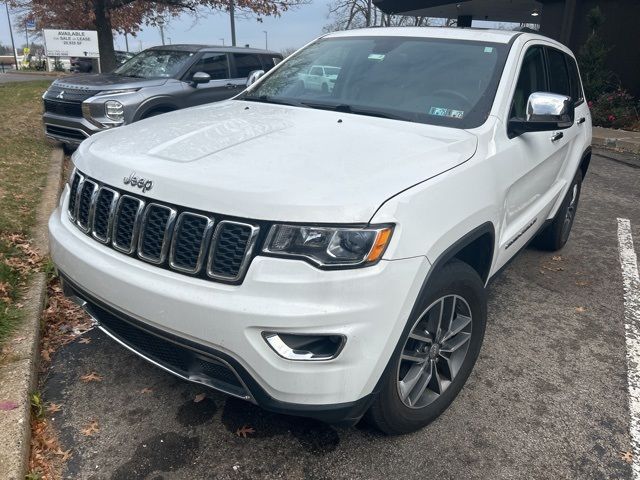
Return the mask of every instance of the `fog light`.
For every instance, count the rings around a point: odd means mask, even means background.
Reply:
[[[312,335],[288,334],[269,332],[262,332],[263,337],[272,349],[281,357],[289,360],[304,361],[318,361],[329,360],[337,357],[346,343],[346,338],[342,335]]]

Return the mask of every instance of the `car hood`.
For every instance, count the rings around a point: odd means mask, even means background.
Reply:
[[[105,74],[88,74],[71,76],[56,80],[52,85],[62,88],[92,90],[99,91],[120,89],[139,88],[164,85],[167,82],[168,78],[156,78],[148,79],[144,78],[126,77],[110,73]]]
[[[177,111],[97,134],[82,143],[74,159],[77,167],[86,174],[110,185],[158,200],[200,210],[240,217],[264,220],[330,223],[366,223],[385,200],[401,191],[465,162],[474,154],[477,142],[476,136],[463,130],[320,110],[232,100],[223,102]],[[153,181],[153,187],[145,192],[122,181],[133,173],[139,178]]]

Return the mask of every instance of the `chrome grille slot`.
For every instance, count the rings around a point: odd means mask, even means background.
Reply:
[[[214,224],[214,214],[189,211],[182,207],[156,202],[147,203],[144,199],[86,177],[78,170],[72,175],[68,203],[68,214],[72,222],[83,232],[99,242],[118,251],[166,269],[204,279],[236,284],[241,283],[253,256],[262,223],[250,221],[244,222],[224,218]]]
[[[238,279],[244,272],[246,268],[257,237],[259,229],[255,225],[232,221],[221,221],[216,228],[212,242],[210,255],[207,270],[207,274],[213,278],[231,281]]]
[[[79,189],[79,194],[77,197],[77,218],[76,222],[79,228],[85,233],[89,231],[90,227],[92,204],[95,198],[98,188],[97,184],[91,180],[85,179]]]
[[[105,244],[110,241],[115,209],[118,203],[119,193],[106,187],[101,187],[98,192],[94,206],[93,223],[92,236],[97,240]]]
[[[184,212],[180,216],[177,222],[171,248],[170,261],[171,267],[180,271],[193,274],[199,272],[202,267],[206,253],[206,248],[208,239],[213,226],[213,220],[207,216]]]
[[[173,209],[156,203],[152,203],[147,206],[142,218],[141,228],[138,245],[138,255],[139,257],[152,263],[162,264],[166,258],[167,252],[169,245],[171,233],[177,212]]]
[[[144,202],[134,197],[127,195],[121,196],[116,209],[115,219],[113,229],[113,239],[112,243],[114,248],[124,253],[130,254],[134,252],[135,248],[135,242],[139,228],[139,223],[140,217],[144,208]]]
[[[69,199],[68,204],[68,212],[71,219],[75,221],[76,215],[76,209],[78,193],[79,187],[84,177],[79,173],[75,172],[71,183]]]

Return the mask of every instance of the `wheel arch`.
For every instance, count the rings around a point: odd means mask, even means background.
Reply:
[[[164,113],[176,110],[181,108],[173,102],[169,97],[157,97],[148,100],[141,104],[138,108],[134,116],[134,121],[137,121],[143,118],[150,113],[156,111],[161,111]]]
[[[584,179],[587,173],[590,164],[592,153],[592,148],[589,146],[582,155],[579,168],[581,169],[583,179]]]
[[[488,280],[494,255],[495,245],[495,229],[493,223],[489,222],[485,222],[472,230],[456,241],[441,253],[434,262],[430,271],[430,276],[439,270],[451,260],[456,259],[468,264],[476,271],[485,284]]]

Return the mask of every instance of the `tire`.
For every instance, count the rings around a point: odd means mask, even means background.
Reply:
[[[171,111],[173,110],[167,109],[155,109],[148,112],[147,112],[140,117],[140,121],[141,120],[157,116]]]
[[[65,155],[69,155],[73,154],[76,150],[77,149],[77,145],[75,145],[67,143],[62,143],[62,148]]]
[[[457,396],[468,378],[477,359],[484,336],[487,313],[485,285],[475,270],[465,263],[455,260],[445,265],[421,294],[400,340],[399,344],[381,380],[381,389],[366,415],[367,420],[384,433],[391,435],[410,433],[427,425],[444,412]],[[454,331],[461,326],[465,325],[459,332],[442,341],[446,324],[452,316],[454,301],[456,314],[452,322]],[[443,304],[444,309],[442,333],[434,335],[422,332],[426,330],[434,331]],[[414,373],[420,371],[423,365],[425,374],[411,387],[411,379],[417,377]],[[436,342],[419,341],[415,335],[436,337]],[[415,358],[426,359],[421,363],[405,359],[408,352]],[[461,344],[452,352],[447,352],[455,344]],[[421,394],[420,385],[426,385]]]
[[[575,176],[559,209],[551,223],[532,240],[532,245],[542,250],[551,251],[555,251],[561,249],[567,243],[577,211],[581,191],[582,177],[582,171],[579,169]]]

